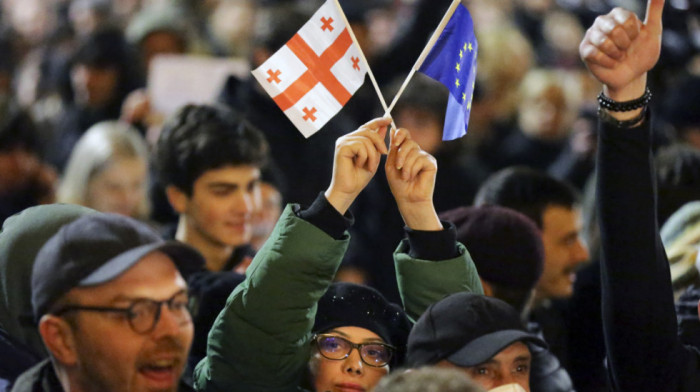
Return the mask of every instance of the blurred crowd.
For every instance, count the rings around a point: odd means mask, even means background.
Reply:
[[[158,229],[164,237],[181,239],[183,209],[178,208],[165,162],[177,162],[177,157],[155,159],[167,115],[156,111],[148,79],[153,77],[152,59],[168,54],[240,59],[254,70],[282,46],[323,2],[305,0],[0,0],[0,222],[27,207],[57,202],[76,204],[141,220]],[[443,85],[416,74],[391,114],[397,125],[408,129],[420,148],[437,159],[434,206],[460,230],[471,222],[454,209],[493,204],[514,208],[534,221],[533,232],[544,232],[544,276],[533,297],[518,306],[523,318],[536,323],[578,392],[605,390],[604,352],[600,311],[599,233],[594,208],[597,100],[601,85],[588,73],[579,56],[579,43],[596,17],[619,5],[644,16],[645,0],[467,0],[479,45],[477,78],[468,132],[464,139],[441,141],[447,98]],[[686,204],[700,199],[700,0],[668,0],[665,8],[661,61],[648,77],[652,92],[654,155],[658,185],[658,221],[671,263],[674,288],[679,296],[700,279],[690,254],[697,255],[698,235],[683,230],[698,226],[696,206]],[[253,224],[252,237],[235,245],[233,253],[213,265],[206,251],[201,249],[209,269],[243,272],[272,230],[286,203],[310,205],[327,186],[333,166],[333,146],[339,137],[384,112],[375,91],[368,81],[320,132],[306,140],[251,76],[230,75],[220,88],[216,101],[259,129],[266,140],[245,148],[265,150],[266,159],[250,158],[261,169],[260,190],[249,209]],[[446,0],[340,0],[344,10],[387,102],[393,98],[450,3]],[[392,256],[398,242],[404,237],[403,222],[384,175],[377,175],[350,209],[359,218],[350,231],[353,240],[335,279],[373,286],[391,302],[401,303]],[[539,177],[558,180],[568,201],[557,202],[571,225],[559,261],[548,261],[547,219],[544,209],[535,211],[524,201],[550,185]],[[531,189],[504,196],[511,178],[529,178]],[[481,272],[477,256],[479,245],[467,246]],[[679,301],[679,320],[689,310]],[[517,284],[505,283],[501,290],[513,289]]]

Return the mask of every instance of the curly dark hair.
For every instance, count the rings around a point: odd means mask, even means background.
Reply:
[[[165,124],[158,140],[154,156],[154,163],[159,178],[163,186],[172,185],[191,196],[194,182],[206,171],[227,166],[249,165],[264,168],[268,159],[268,146],[263,134],[243,118],[224,106],[218,105],[194,105],[190,104],[183,107],[172,117]]]

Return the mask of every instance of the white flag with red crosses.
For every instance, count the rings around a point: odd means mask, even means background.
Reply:
[[[331,0],[327,0],[293,37],[280,49],[252,73],[258,81],[302,134],[307,138],[321,129],[332,117],[336,115],[363,83],[367,70],[361,59],[361,50],[353,41],[343,16]]]

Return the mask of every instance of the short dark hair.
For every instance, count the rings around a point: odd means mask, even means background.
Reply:
[[[474,206],[489,205],[496,205],[511,208],[525,215],[534,221],[541,230],[543,224],[542,217],[545,210],[552,205],[572,209],[579,201],[579,195],[573,186],[568,183],[554,178],[543,172],[524,166],[513,166],[501,170],[491,175],[482,185],[476,195],[474,202]]]
[[[415,75],[402,94],[393,111],[395,113],[410,109],[420,109],[425,110],[436,118],[441,127],[445,120],[445,108],[447,104],[447,95],[443,85],[424,75],[418,74]],[[398,91],[405,78],[402,76],[394,79],[387,89],[389,93],[387,96],[394,96]]]
[[[20,109],[13,105],[9,105],[5,110],[0,109],[0,152],[4,152],[9,151],[15,148],[21,148],[41,156],[43,155],[43,149],[38,130],[35,123],[27,112]]]
[[[264,168],[268,157],[268,146],[262,133],[233,111],[221,105],[194,105],[190,104],[183,107],[166,122],[159,137],[154,156],[155,166],[162,186],[172,185],[191,196],[194,182],[206,171],[227,166],[249,165]]]

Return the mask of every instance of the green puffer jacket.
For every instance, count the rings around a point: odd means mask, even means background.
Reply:
[[[310,356],[311,331],[314,321],[318,301],[332,282],[349,242],[347,231],[340,239],[334,239],[322,230],[294,214],[292,205],[286,207],[273,232],[248,269],[246,280],[234,290],[210,332],[206,358],[199,363],[194,374],[196,391],[255,392],[297,392]],[[403,241],[394,256],[402,266],[402,277],[412,276],[412,269],[417,276],[430,272],[433,279],[444,279],[464,290],[482,291],[474,265],[464,247],[459,245],[459,255],[453,259],[438,262],[413,259],[407,255],[408,241]],[[411,295],[410,306],[422,311],[423,304],[431,295]],[[416,281],[415,290],[421,290],[423,283]]]

